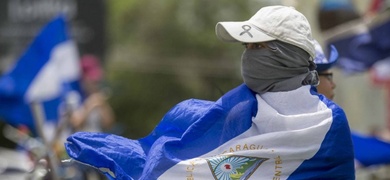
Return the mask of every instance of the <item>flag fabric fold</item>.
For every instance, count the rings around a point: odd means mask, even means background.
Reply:
[[[180,178],[191,179],[255,179],[262,177],[269,179],[330,179],[335,178],[354,179],[353,150],[349,127],[344,112],[337,105],[311,90],[309,86],[305,86],[293,91],[285,92],[267,93],[261,96],[253,93],[243,84],[223,95],[217,102],[193,99],[186,100],[173,107],[149,135],[138,140],[129,139],[115,135],[99,133],[79,132],[68,137],[65,147],[71,158],[82,163],[98,168],[110,178],[115,179],[176,179]]]
[[[356,159],[362,167],[367,167],[375,165],[383,165],[390,164],[390,143],[377,138],[378,137],[369,136],[357,133],[358,132],[352,132],[352,138],[354,146],[355,156]]]
[[[35,130],[33,117],[29,105],[32,102],[41,103],[44,109],[47,121],[58,121],[60,105],[64,100],[67,92],[74,91],[79,91],[78,82],[80,75],[80,69],[78,59],[78,53],[75,43],[69,38],[68,31],[64,16],[58,16],[45,25],[26,50],[10,69],[0,78],[0,117],[10,124],[14,126],[26,125],[31,131]]]

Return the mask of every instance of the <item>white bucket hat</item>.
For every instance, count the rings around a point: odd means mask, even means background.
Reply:
[[[224,41],[233,42],[240,42],[249,43],[262,42],[274,40],[277,40],[291,44],[301,48],[310,54],[312,61],[315,56],[314,42],[311,33],[311,28],[309,23],[305,16],[292,7],[282,6],[268,6],[262,8],[253,16],[248,21],[234,22],[218,22],[216,26],[216,33],[218,38]]]

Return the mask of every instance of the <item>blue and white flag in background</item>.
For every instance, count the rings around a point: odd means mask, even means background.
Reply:
[[[362,18],[344,23],[324,32],[323,36],[327,44],[331,44],[335,46],[339,52],[339,58],[337,64],[338,67],[342,69],[347,73],[351,73],[364,72],[370,69],[375,63],[390,57],[390,37],[387,35],[390,31],[390,11],[389,11],[378,14],[375,18],[368,22]]]
[[[60,104],[64,101],[64,95],[72,90],[79,90],[78,83],[80,75],[80,69],[78,53],[75,43],[70,40],[64,16],[58,16],[48,23],[35,38],[27,49],[9,70],[0,79],[0,118],[4,120],[8,123],[14,126],[27,125],[34,133],[34,120],[28,103],[34,102],[41,103],[45,112],[46,120],[51,121],[58,121]]]
[[[377,138],[377,137],[360,134],[356,132],[353,132],[352,135],[353,144],[354,144],[355,157],[358,162],[361,166],[366,167],[376,165],[383,165],[390,164],[390,143]]]
[[[224,94],[217,102],[194,99],[189,99],[178,104],[171,109],[153,131],[146,137],[138,140],[134,140],[111,134],[84,132],[79,132],[69,136],[65,145],[67,152],[73,160],[95,167],[112,179],[140,179],[144,180],[159,179],[216,179],[220,180],[239,179],[354,179],[354,156],[349,126],[344,111],[331,101],[316,93],[308,85],[289,92],[277,92],[258,95],[249,90],[244,84]]]

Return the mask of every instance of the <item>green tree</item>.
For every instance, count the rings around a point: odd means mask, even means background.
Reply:
[[[109,15],[110,48],[107,60],[107,79],[111,87],[112,93],[110,100],[115,112],[118,121],[123,125],[125,137],[138,138],[147,135],[156,125],[167,111],[180,101],[191,98],[214,100],[218,99],[225,92],[242,83],[240,75],[240,56],[243,50],[238,43],[222,43],[215,35],[215,26],[217,22],[228,20],[238,21],[247,20],[253,13],[254,4],[260,8],[263,4],[249,1],[205,0],[188,0],[184,1],[172,0],[157,1],[153,0],[136,1],[132,0],[108,1]]]

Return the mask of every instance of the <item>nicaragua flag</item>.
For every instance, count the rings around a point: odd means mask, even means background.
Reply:
[[[390,164],[390,143],[384,141],[379,139],[376,137],[363,135],[355,132],[353,132],[352,135],[353,144],[354,144],[355,157],[359,164],[365,167],[376,165],[383,165]]]
[[[35,38],[31,44],[9,71],[4,74],[0,79],[0,117],[13,126],[17,126],[24,125],[30,128],[34,132],[35,129],[33,117],[28,103],[35,102],[42,103],[45,112],[46,120],[51,121],[57,121],[59,117],[59,108],[64,99],[65,93],[74,90],[78,90],[78,80],[80,76],[80,68],[78,60],[78,54],[75,43],[70,40],[67,30],[65,19],[63,16],[58,16],[48,23]]]
[[[354,179],[354,156],[349,126],[343,110],[333,102],[318,94],[309,86],[305,86],[292,91],[284,92],[271,92],[260,95],[255,94],[245,85],[241,85],[227,93],[215,102],[195,99],[186,100],[178,104],[171,109],[153,131],[147,136],[138,140],[134,140],[111,134],[84,132],[79,132],[70,136],[65,144],[66,150],[73,160],[96,167],[112,179],[140,179],[144,180],[163,179],[216,179],[220,180],[229,179]]]
[[[377,62],[382,60],[390,56],[390,38],[387,33],[390,32],[390,11],[380,14],[368,23],[364,19],[359,19],[347,22],[333,28],[324,32],[324,38],[327,44],[333,44],[339,50],[339,59],[336,65],[345,71],[345,72],[350,73],[362,72],[366,71],[370,68]]]

